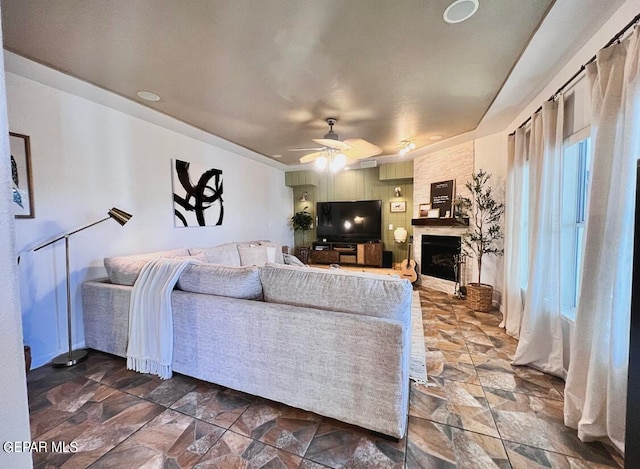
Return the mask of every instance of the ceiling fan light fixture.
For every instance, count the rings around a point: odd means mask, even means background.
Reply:
[[[479,6],[479,0],[456,0],[447,7],[443,15],[444,21],[450,24],[455,24],[460,23],[468,19],[475,14]]]
[[[324,171],[326,169],[328,162],[328,160],[326,156],[321,156],[316,159],[314,163],[316,168],[320,171]]]
[[[308,163],[315,162],[317,170],[322,171],[328,168],[333,171],[337,171],[344,168],[348,161],[373,157],[383,152],[381,148],[361,138],[351,138],[344,141],[339,140],[337,134],[333,131],[333,127],[338,119],[329,117],[326,121],[330,128],[329,133],[325,134],[324,139],[311,139],[323,147],[319,148],[310,148],[305,150],[317,150],[312,153],[305,155],[299,159],[300,163]]]
[[[329,163],[331,171],[336,172],[343,168],[346,164],[347,160],[347,157],[342,153],[338,153],[332,157],[330,163]]]
[[[406,140],[402,140],[400,144],[401,148],[399,151],[400,156],[404,156],[405,155],[416,148],[415,144],[412,140],[408,139],[404,139]]]

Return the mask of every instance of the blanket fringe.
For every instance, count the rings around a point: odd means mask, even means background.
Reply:
[[[127,369],[143,373],[154,374],[158,376],[162,379],[168,379],[172,377],[172,370],[171,365],[162,364],[157,361],[152,359],[136,358],[129,356],[127,359]]]

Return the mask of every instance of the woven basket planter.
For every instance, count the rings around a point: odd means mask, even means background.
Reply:
[[[467,304],[470,309],[477,311],[481,311],[485,312],[493,309],[492,299],[493,295],[493,287],[490,285],[474,283],[469,283],[467,286]]]

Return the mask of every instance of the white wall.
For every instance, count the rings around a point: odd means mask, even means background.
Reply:
[[[630,21],[640,12],[640,0],[626,0],[622,6],[607,20],[601,28],[593,32],[588,42],[572,57],[566,63],[560,72],[553,77],[549,77],[547,86],[530,102],[522,108],[521,112],[512,121],[505,130],[505,134],[513,131],[530,116],[576,72],[601,49]]]
[[[9,163],[8,126],[6,113],[4,69],[2,61],[0,64],[0,134],[0,154],[5,164],[0,165],[0,185],[6,188],[0,202],[0,275],[3,284],[0,290],[0,338],[0,368],[2,372],[2,380],[0,380],[0,439],[1,443],[30,440],[28,407],[20,315],[19,292],[17,270],[15,260],[15,239],[12,201],[10,197],[11,177]],[[31,453],[27,452],[8,452],[0,450],[0,467],[25,468],[32,467]],[[1,47],[2,40],[0,35],[0,60],[3,54]]]
[[[496,200],[505,202],[506,165],[507,139],[503,133],[499,133],[474,140],[474,173],[481,169],[492,175],[489,182]],[[487,255],[483,257],[482,282],[494,286],[494,303],[502,305],[503,267],[503,256]],[[472,262],[473,269],[472,278],[477,278],[477,262]],[[504,216],[502,222],[504,227]]]
[[[270,239],[288,245],[292,245],[292,233],[287,223],[291,213],[291,189],[286,187],[282,170],[246,157],[232,151],[157,124],[146,120],[13,73],[6,73],[10,131],[30,135],[34,193],[35,219],[16,219],[17,250],[23,251],[20,266],[22,313],[25,342],[32,347],[34,368],[47,362],[53,357],[66,351],[66,302],[64,241],[37,252],[28,250],[51,238],[104,217],[109,208],[116,206],[133,214],[131,221],[123,227],[110,220],[73,236],[70,240],[74,328],[74,340],[79,347],[83,344],[81,300],[79,286],[85,279],[106,276],[101,260],[106,256],[139,253],[177,247],[209,246],[236,240]],[[171,177],[171,160],[175,158],[223,170],[225,216],[222,226],[198,228],[174,228]],[[53,72],[67,84],[78,80]],[[112,94],[106,100],[127,101]],[[140,106],[142,113],[159,114]],[[110,94],[96,88],[92,92],[98,94]]]

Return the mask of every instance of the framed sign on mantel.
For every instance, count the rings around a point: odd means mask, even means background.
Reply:
[[[439,216],[443,216],[448,213],[450,218],[452,211],[452,204],[455,188],[455,180],[450,180],[433,183],[431,185],[431,209],[439,209]]]

